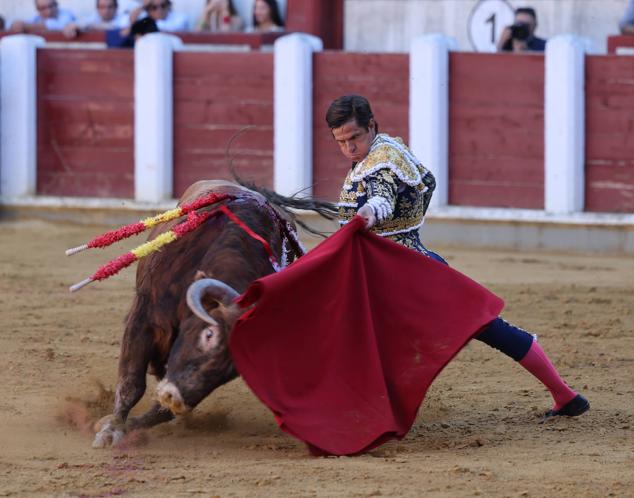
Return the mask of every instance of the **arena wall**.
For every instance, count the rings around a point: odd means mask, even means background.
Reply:
[[[589,56],[586,60],[586,148],[585,152],[586,160],[585,209],[589,211],[618,212],[634,212],[634,56]]]
[[[449,204],[460,205],[544,209],[544,56],[537,55],[518,58],[511,54],[490,54],[452,53],[450,57],[450,84],[449,189]]]
[[[382,130],[414,142],[410,135],[411,115],[438,112],[430,107],[412,108],[412,92],[418,91],[410,73],[411,60],[407,54],[354,53],[318,50],[307,59],[312,75],[312,123],[306,131],[313,148],[312,164],[277,164],[273,131],[274,115],[294,90],[274,77],[275,55],[267,51],[229,53],[188,51],[185,47],[173,53],[173,114],[174,162],[167,162],[173,171],[173,196],[178,196],[191,182],[204,178],[228,178],[226,153],[229,142],[234,164],[242,176],[271,187],[274,176],[296,168],[311,168],[314,195],[335,200],[341,179],[349,165],[342,160],[323,119],[329,102],[340,94],[355,92],[369,96]],[[439,216],[472,216],[475,208],[499,221],[550,217],[545,194],[545,124],[547,112],[545,99],[545,58],[541,55],[522,56],[452,52],[448,53],[448,168],[449,188],[448,207]],[[108,198],[135,200],[135,176],[134,106],[134,71],[142,71],[143,54],[122,51],[46,48],[33,49],[35,72],[33,85],[38,117],[32,128],[37,131],[36,196],[83,199]],[[571,215],[601,213],[600,223],[628,223],[634,212],[634,116],[633,58],[587,55],[580,60],[585,64],[585,79],[576,83],[584,95],[585,119],[565,125],[572,129],[585,129],[581,180],[586,203]],[[18,114],[6,115],[12,107],[5,104],[16,97],[3,85],[2,126],[28,118]],[[0,171],[4,179],[17,167],[3,159]],[[4,153],[15,146],[2,137],[2,158],[18,156]],[[3,203],[14,202],[16,193],[2,189]],[[10,38],[2,39],[3,58]],[[3,68],[3,81],[11,75]],[[30,196],[27,188],[17,195]],[[284,129],[278,139],[285,141]],[[274,94],[283,95],[276,103]],[[431,71],[428,78],[439,77]],[[573,216],[571,224],[581,221]],[[28,89],[28,81],[19,83]]]
[[[133,143],[134,100],[133,93],[133,53],[126,51],[62,50],[45,49],[38,50],[37,61],[37,194],[48,195],[111,197],[132,197],[134,192]]]
[[[544,56],[537,55],[524,57],[496,54],[452,53],[450,57],[449,196],[450,205],[544,209]],[[133,52],[122,51],[65,49],[38,49],[37,66],[38,149],[37,193],[42,195],[132,197],[133,187]],[[236,168],[246,177],[271,187],[273,174],[273,55],[255,51],[244,53],[175,52],[174,57],[174,192],[176,197],[197,178],[228,177],[226,153],[229,141]],[[334,199],[347,165],[342,163],[322,117],[331,99],[338,95],[355,92],[369,96],[382,129],[409,140],[407,123],[409,86],[408,57],[403,54],[368,54],[327,51],[313,55],[313,167],[314,195]],[[632,58],[613,56],[587,56],[586,83],[586,207],[587,211],[634,212],[634,141],[630,140],[633,124],[634,89],[629,78],[634,67]]]
[[[235,168],[245,177],[267,187],[272,187],[273,169],[273,56],[269,53],[198,53],[176,52],[174,56],[174,196],[180,196],[189,184],[203,178],[230,178],[227,166],[227,154],[229,145]]]

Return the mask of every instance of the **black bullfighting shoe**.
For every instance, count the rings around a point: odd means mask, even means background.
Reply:
[[[585,397],[578,393],[574,398],[561,408],[558,410],[550,410],[546,412],[542,420],[542,422],[556,416],[561,416],[576,417],[588,411],[590,407],[590,403]]]

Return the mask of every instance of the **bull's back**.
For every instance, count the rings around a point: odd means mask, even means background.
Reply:
[[[233,270],[243,265],[249,271],[239,281],[226,283],[243,287],[252,280],[270,272],[270,264],[262,246],[235,224],[229,222],[223,213],[211,218],[192,232],[164,246],[158,251],[142,259],[138,264],[136,282],[137,292],[146,295],[158,314],[164,314],[166,309],[170,320],[174,319],[174,310],[180,316],[183,312],[185,293],[198,271],[206,272],[208,277],[230,280],[239,272]],[[267,240],[279,258],[281,251],[281,236],[269,211],[261,207],[266,201],[263,196],[237,184],[222,180],[203,180],[190,185],[180,199],[179,205],[186,204],[211,193],[222,194],[246,198],[246,202],[231,204],[230,209],[248,226]],[[147,240],[152,240],[160,234],[168,231],[186,218],[182,217],[159,225],[150,232]],[[235,289],[240,292],[245,289]],[[242,257],[247,261],[241,262]]]
[[[179,205],[191,202],[196,199],[211,193],[235,195],[245,194],[262,197],[257,193],[237,184],[226,180],[201,180],[189,186],[185,191],[179,200]]]
[[[185,191],[179,200],[178,206],[190,203],[199,198],[212,193],[219,194],[225,194],[233,196],[248,195],[257,198],[261,198],[261,202],[265,202],[264,198],[259,194],[232,182],[225,180],[201,180],[189,186]],[[184,216],[177,219],[157,225],[150,232],[147,239],[149,241],[154,239],[160,234],[171,230],[177,224],[183,222]],[[153,254],[149,258],[160,256],[160,254]],[[140,264],[139,268],[145,265]]]

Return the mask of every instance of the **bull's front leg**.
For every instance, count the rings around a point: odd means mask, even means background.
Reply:
[[[128,429],[130,430],[153,427],[154,426],[174,419],[174,415],[169,409],[162,406],[157,401],[147,412],[137,417],[130,418],[127,424]]]
[[[149,362],[153,352],[154,343],[152,330],[140,330],[129,323],[123,338],[119,366],[119,378],[116,389],[113,413],[101,419],[97,425],[97,433],[92,444],[93,448],[103,448],[115,445],[124,437],[128,429],[126,422],[129,413],[142,397],[146,389],[146,375]]]
[[[98,431],[92,444],[93,448],[103,448],[115,445],[124,437],[127,431],[126,422],[129,413],[132,408],[141,398],[145,391],[145,371],[139,376],[133,376],[120,378],[116,389],[114,407],[113,413],[101,419],[97,424]]]

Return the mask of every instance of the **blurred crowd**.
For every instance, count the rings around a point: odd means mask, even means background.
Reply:
[[[78,19],[71,11],[60,6],[57,0],[33,0],[36,13],[25,19],[15,20],[6,26],[4,18],[0,16],[0,29],[16,33],[41,33],[47,31],[60,31],[71,40],[84,32],[97,31],[117,31],[123,46],[133,44],[134,40],[144,34],[157,31],[176,32],[187,32],[191,31],[217,33],[222,32],[269,32],[284,31],[284,23],[277,0],[254,0],[250,19],[246,20],[240,16],[231,0],[206,0],[197,22],[192,27],[188,15],[173,8],[172,0],[121,0],[121,4],[116,0],[96,0],[95,11],[86,18]],[[514,24],[505,28],[497,43],[497,50],[501,52],[515,52],[542,51],[547,41],[535,35],[537,24],[537,13],[533,7],[522,7],[515,10]],[[634,34],[634,0],[629,0],[618,26],[622,34]]]
[[[157,31],[176,32],[272,32],[284,30],[284,23],[276,0],[254,0],[251,23],[247,23],[237,12],[232,0],[206,0],[198,21],[195,26],[190,26],[189,17],[184,13],[174,9],[171,0],[120,0],[96,0],[94,12],[86,18],[78,19],[71,11],[60,6],[58,0],[33,0],[36,13],[25,19],[15,20],[6,27],[4,19],[0,17],[0,29],[6,29],[15,33],[41,33],[47,31],[61,31],[69,39],[75,38],[84,32],[97,31],[115,31],[120,35],[123,45],[129,44],[144,34]]]

